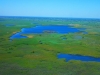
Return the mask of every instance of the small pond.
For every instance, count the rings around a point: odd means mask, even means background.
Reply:
[[[20,35],[23,34],[35,34],[48,33],[54,33],[65,34],[78,32],[81,30],[78,28],[74,28],[69,26],[59,25],[60,26],[55,25],[43,26],[38,26],[40,25],[30,28],[23,28],[22,27],[21,32],[14,34],[10,37],[10,39],[19,38],[28,38],[24,36],[24,37]],[[66,39],[65,37],[64,39]]]
[[[74,38],[78,40],[82,39],[82,36],[78,35],[74,37]]]
[[[96,62],[100,62],[100,58],[97,58],[89,56],[76,55],[70,54],[58,54],[57,58],[58,56],[58,59],[65,58],[67,63],[68,61],[73,60],[78,60],[87,62],[92,61]]]

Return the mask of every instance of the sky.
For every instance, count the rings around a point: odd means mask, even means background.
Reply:
[[[59,17],[74,18],[100,18],[100,0],[0,0],[0,16],[25,16],[40,17]]]

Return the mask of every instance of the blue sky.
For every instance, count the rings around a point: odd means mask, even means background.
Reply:
[[[64,17],[79,18],[100,18],[100,0],[0,0],[0,16],[28,16],[43,17]]]

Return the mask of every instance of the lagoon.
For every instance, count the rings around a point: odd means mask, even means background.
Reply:
[[[18,33],[13,34],[10,38],[10,39],[21,38],[28,38],[24,36],[21,35],[24,34],[36,34],[49,33],[54,33],[65,34],[79,32],[80,30],[81,29],[70,27],[71,26],[61,25],[56,25],[42,26],[41,25],[39,26],[40,25],[30,28],[22,28],[20,32]]]
[[[61,26],[55,25],[51,25],[47,26],[38,26],[30,28],[23,28],[21,31],[21,33],[25,34],[30,33],[37,33],[38,34],[46,32],[49,33],[54,33],[54,32],[63,34],[70,33],[78,32],[80,31],[76,28],[74,28],[67,26],[59,25]]]
[[[72,60],[78,60],[86,62],[100,62],[100,58],[97,58],[89,56],[76,55],[72,54],[58,54],[57,58],[58,56],[58,60],[59,59],[65,58],[67,63],[68,61]]]

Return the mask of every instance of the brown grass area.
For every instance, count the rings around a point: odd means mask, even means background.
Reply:
[[[98,34],[98,32],[90,32],[87,34]]]
[[[29,35],[26,37],[30,38],[33,38],[33,35]]]
[[[17,33],[18,32],[13,32],[13,34]]]

